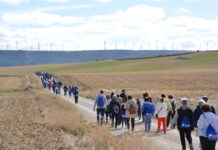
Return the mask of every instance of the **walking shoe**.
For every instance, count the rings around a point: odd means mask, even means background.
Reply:
[[[194,150],[193,145],[194,144],[189,144],[190,150]]]

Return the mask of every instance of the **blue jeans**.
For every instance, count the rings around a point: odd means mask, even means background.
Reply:
[[[151,125],[151,121],[152,115],[146,115],[144,116],[145,124],[145,130],[149,130],[150,132]]]
[[[105,110],[104,108],[97,108],[97,120],[99,124],[100,119],[99,115],[101,115],[101,125],[103,122]]]

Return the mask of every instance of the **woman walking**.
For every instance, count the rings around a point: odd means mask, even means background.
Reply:
[[[111,99],[109,95],[106,95],[106,107],[105,111],[106,117],[106,123],[108,123],[110,115],[110,105]]]
[[[186,150],[186,143],[185,138],[186,138],[189,144],[190,150],[194,150],[192,142],[192,140],[191,133],[193,129],[194,131],[193,120],[193,113],[192,109],[188,107],[188,99],[186,98],[181,98],[182,106],[177,110],[172,123],[172,128],[176,127],[175,126],[176,123],[180,135],[180,139],[182,147],[182,150]]]
[[[122,105],[121,103],[121,107],[120,114],[122,129],[123,128],[125,124],[125,130],[127,125],[126,122],[126,111],[124,107],[125,103],[123,103]]]
[[[200,141],[202,150],[215,150],[217,139],[218,141],[218,116],[211,112],[211,109],[210,105],[206,104],[203,104],[201,108],[201,109],[203,113],[200,117],[200,118],[197,123],[198,129],[199,129],[197,135],[198,136],[200,137]]]
[[[128,99],[124,107],[126,111],[126,118],[128,131],[130,128],[130,119],[131,121],[131,131],[134,131],[135,123],[135,119],[137,116],[137,105],[133,100],[132,96],[128,96]]]
[[[164,102],[164,98],[160,98],[160,102],[158,104],[157,102],[156,108],[155,115],[156,113],[156,118],[158,118],[158,126],[157,133],[161,132],[160,131],[161,124],[162,122],[164,134],[166,134],[166,125],[167,109],[168,107],[167,106]]]

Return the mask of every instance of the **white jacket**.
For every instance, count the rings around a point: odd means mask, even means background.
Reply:
[[[111,99],[108,100],[107,98],[106,103],[106,108],[109,104],[110,106]]]
[[[216,131],[217,134],[218,132],[218,116],[210,112],[206,112],[202,114],[199,119],[197,123],[198,128],[197,135],[197,136],[201,136],[206,137],[206,130],[209,124],[211,124]]]
[[[168,108],[166,104],[164,102],[160,102],[156,104],[155,112],[155,116],[158,112],[158,118],[163,118],[167,117],[167,108]]]
[[[129,118],[136,118],[138,116],[137,113],[137,107],[138,109],[137,105],[134,100],[127,100],[127,101],[124,105],[124,109],[126,109],[126,117]],[[131,114],[129,113],[130,105],[131,105],[135,108],[136,112],[135,114]]]

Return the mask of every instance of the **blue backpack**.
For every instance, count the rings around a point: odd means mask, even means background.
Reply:
[[[218,140],[218,135],[214,128],[209,122],[204,115],[203,115],[205,119],[206,119],[209,124],[206,130],[206,135],[209,141],[214,141]]]
[[[102,95],[98,95],[97,104],[98,107],[104,107],[104,96]]]
[[[206,135],[209,141],[214,141],[218,140],[218,135],[215,130],[211,124],[209,124],[206,130]]]
[[[125,118],[126,118],[126,111],[123,111],[122,113],[122,117]]]
[[[189,118],[186,116],[184,116],[181,122],[181,128],[190,128],[191,126],[191,124]]]

